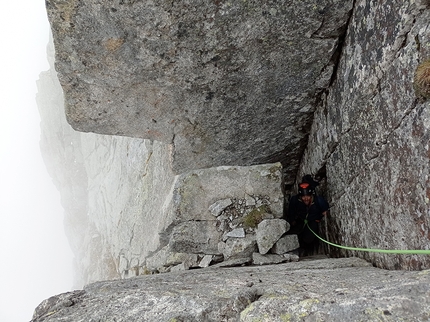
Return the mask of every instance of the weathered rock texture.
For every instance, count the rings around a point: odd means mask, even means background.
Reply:
[[[260,165],[245,167],[221,167],[197,170],[180,175],[176,178],[169,207],[171,222],[169,227],[160,232],[162,236],[158,250],[149,256],[146,261],[145,271],[156,272],[164,272],[206,266],[217,263],[222,266],[228,266],[249,263],[253,263],[253,254],[259,250],[262,255],[268,253],[289,228],[289,224],[283,219],[283,196],[281,188],[282,180],[282,168],[280,163],[265,165]],[[283,255],[295,250],[298,246],[296,241],[295,247],[285,248],[277,254]],[[275,260],[279,262],[298,259],[289,255]],[[265,263],[273,263],[268,256]],[[295,235],[290,237],[297,239]]]
[[[275,238],[260,254],[251,228],[266,220],[280,220],[282,199],[279,190],[269,190],[263,182],[281,185],[279,164],[261,165],[244,168],[238,166],[282,161],[287,185],[306,172],[326,177],[321,189],[333,206],[324,228],[329,240],[348,246],[397,249],[430,249],[430,115],[429,102],[414,91],[413,80],[416,67],[430,56],[430,5],[429,1],[371,0],[341,1],[145,1],[47,0],[47,6],[57,50],[56,66],[65,95],[67,120],[78,130],[139,138],[109,137],[75,133],[63,125],[52,125],[60,143],[47,134],[44,145],[61,152],[46,160],[59,169],[54,175],[59,184],[67,183],[62,194],[73,230],[70,234],[83,282],[136,275],[153,271],[177,271],[193,267],[264,264],[292,259],[283,251],[295,242]],[[40,307],[35,321],[81,320],[110,318],[116,314],[117,321],[145,315],[150,320],[171,319],[197,321],[270,319],[299,320],[305,315],[311,320],[428,320],[428,272],[389,272],[370,267],[333,269],[308,263],[321,271],[306,271],[304,263],[290,264],[303,270],[286,273],[280,270],[288,266],[215,270],[157,276],[92,285],[83,291],[61,296],[45,309]],[[430,267],[429,256],[356,253],[377,266],[392,269],[421,269]],[[331,247],[328,252],[337,257],[352,254]],[[261,290],[256,284],[267,280],[271,282]],[[53,113],[44,117],[55,122]],[[103,295],[114,297],[109,303]],[[271,253],[262,257],[268,247]]]
[[[150,322],[179,321],[246,321],[340,321],[427,321],[430,317],[430,278],[429,271],[415,272],[387,271],[373,267],[369,264],[356,258],[348,259],[330,259],[292,263],[261,267],[255,267],[206,269],[140,277],[124,280],[94,283],[81,290],[55,296],[45,301],[36,309],[32,322],[127,321],[146,321]]]
[[[400,1],[356,1],[353,15],[349,25],[335,82],[323,96],[321,104],[316,112],[308,147],[304,156],[301,173],[327,173],[327,190],[332,206],[328,234],[332,241],[351,246],[390,249],[430,249],[430,113],[429,102],[416,96],[413,87],[414,72],[418,65],[430,56],[430,3],[426,1]],[[387,255],[371,253],[355,253],[379,266],[394,269],[420,269],[430,267],[430,256]]]
[[[188,1],[151,1],[47,0],[46,4],[57,52],[56,68],[66,97],[66,116],[76,130],[152,139],[173,144],[173,167],[176,172],[222,165],[247,165],[282,161],[291,176],[295,176],[302,151],[306,145],[308,130],[320,91],[328,87],[334,67],[337,47],[352,7],[353,0],[263,1],[259,0],[229,1],[192,0]]]
[[[429,320],[429,272],[384,271],[355,258],[289,263],[274,266],[219,268],[252,263],[258,265],[298,260],[290,251],[297,247],[297,238],[282,235],[284,228],[269,242],[267,226],[282,217],[281,174],[279,164],[239,167],[281,160],[287,185],[306,172],[326,177],[320,189],[333,205],[324,227],[327,238],[342,245],[377,248],[430,249],[430,147],[430,103],[413,89],[415,67],[430,57],[430,3],[426,1],[375,0],[327,1],[138,1],[50,0],[46,1],[57,50],[56,66],[65,95],[67,119],[76,129],[136,138],[75,133],[60,120],[61,95],[39,95],[39,100],[50,99],[51,110],[40,109],[46,132],[42,144],[50,170],[62,191],[69,237],[76,255],[78,285],[97,280],[129,277],[156,271],[169,273],[91,284],[82,290],[56,296],[41,304],[36,311],[34,321],[144,320],[149,321],[300,321]],[[335,256],[358,255],[380,267],[395,269],[421,269],[430,267],[429,256],[342,252],[331,247],[328,251]],[[59,93],[59,83],[45,75]],[[213,268],[183,272],[177,271],[209,266]]]
[[[66,210],[66,229],[75,255],[76,285],[80,286],[99,280],[130,277],[154,271],[163,272],[205,266],[235,257],[247,258],[247,262],[252,262],[252,254],[256,249],[255,233],[258,223],[269,218],[279,218],[283,216],[282,168],[280,163],[247,167],[222,167],[198,170],[176,176],[171,172],[168,146],[147,140],[82,133],[76,132],[67,125],[62,117],[60,95],[50,95],[61,92],[54,72],[42,75],[39,82],[40,92],[38,96],[44,131],[41,144],[45,161],[61,192],[63,204]],[[219,249],[221,244],[237,240],[242,243],[252,238],[254,247],[247,246],[240,250],[235,247],[226,248],[225,252]],[[295,257],[283,257],[282,261],[296,260]],[[236,229],[242,229],[243,235],[238,235]],[[49,89],[49,95],[42,94]],[[51,102],[43,101],[50,98]]]
[[[171,170],[169,148],[166,144],[140,139],[75,132],[65,121],[62,111],[61,90],[54,71],[40,75],[38,101],[43,121],[41,146],[47,166],[61,192],[63,204],[66,210],[65,223],[67,233],[75,255],[76,274],[75,283],[77,287],[99,280],[131,277],[152,271],[163,272],[211,265],[232,258],[246,258],[245,262],[252,262],[252,253],[256,251],[256,241],[255,237],[257,225],[264,220],[283,217],[282,168],[280,163],[245,167],[222,167],[197,170],[175,176]],[[281,261],[298,260],[293,256],[285,256]],[[282,255],[296,248],[285,249]],[[220,251],[224,242],[229,246]],[[253,238],[253,244],[245,243]],[[232,262],[220,264],[226,267]]]

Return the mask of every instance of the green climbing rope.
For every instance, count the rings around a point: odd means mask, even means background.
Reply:
[[[425,254],[429,255],[430,254],[430,250],[393,250],[379,249],[363,248],[349,247],[336,244],[330,242],[322,238],[312,230],[308,224],[307,220],[305,220],[305,224],[312,233],[319,239],[325,243],[332,246],[343,249],[350,250],[358,251],[375,252],[381,253],[396,254]]]

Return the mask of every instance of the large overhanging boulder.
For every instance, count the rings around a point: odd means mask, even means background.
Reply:
[[[152,139],[173,144],[173,165],[176,172],[220,165],[247,165],[280,161],[294,174],[304,148],[318,93],[329,85],[335,62],[336,50],[354,1],[346,0],[266,1],[257,0],[239,1],[219,1],[199,0],[179,1],[117,0],[108,2],[99,0],[46,0],[56,48],[56,67],[65,95],[67,120],[76,130]]]

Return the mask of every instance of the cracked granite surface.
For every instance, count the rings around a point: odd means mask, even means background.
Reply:
[[[398,321],[402,320],[423,321],[429,318],[430,275],[428,271],[416,272],[390,271],[374,268],[368,263],[357,258],[345,258],[341,259],[320,259],[284,264],[264,266],[204,269],[182,272],[144,276],[123,280],[94,283],[80,290],[55,296],[45,301],[37,308],[32,322],[127,321],[146,321],[150,322],[179,321],[280,321]]]
[[[416,96],[413,87],[414,72],[418,64],[430,56],[430,47],[422,45],[430,42],[428,30],[430,17],[429,4],[424,1],[391,1],[389,5],[375,1],[356,1],[348,29],[335,81],[323,98],[316,112],[312,131],[300,173],[312,173],[323,172],[327,177],[327,194],[332,207],[327,226],[327,233],[331,240],[344,245],[360,247],[402,249],[428,249],[430,245],[430,164],[429,160],[430,120],[429,103]],[[415,269],[430,267],[430,262],[427,256],[393,256],[355,253],[381,267]],[[338,254],[346,252],[331,250]]]

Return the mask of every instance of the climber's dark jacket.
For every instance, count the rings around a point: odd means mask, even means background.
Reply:
[[[290,223],[290,229],[289,234],[298,234],[300,242],[308,243],[312,242],[315,236],[309,230],[305,225],[305,219],[307,219],[309,225],[312,230],[318,233],[318,222],[322,219],[323,215],[322,213],[329,209],[329,205],[323,197],[319,196],[314,196],[311,204],[308,208],[297,194],[290,199],[286,220]]]

